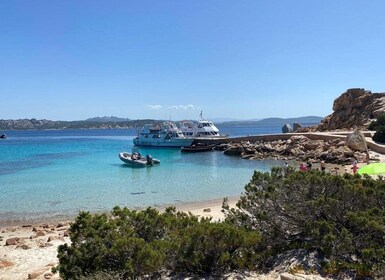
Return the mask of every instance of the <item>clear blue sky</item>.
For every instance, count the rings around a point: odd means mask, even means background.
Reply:
[[[76,120],[108,115],[131,118],[171,118],[175,120],[187,118],[197,119],[202,109],[206,118],[226,117],[244,119],[275,117],[294,117],[310,115],[326,116],[331,113],[333,100],[348,88],[362,87],[375,92],[385,91],[385,0],[324,0],[320,1],[298,0],[261,1],[257,0],[197,0],[191,1],[143,0],[131,1],[63,0],[9,1],[0,1],[0,119],[41,118],[56,120]]]

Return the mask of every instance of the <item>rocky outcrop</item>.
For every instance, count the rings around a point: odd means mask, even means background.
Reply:
[[[373,93],[362,88],[353,88],[349,89],[336,99],[334,100],[333,107],[333,113],[322,120],[320,125],[315,128],[319,131],[336,130],[358,128],[366,128],[371,121],[379,116],[380,114],[385,113],[385,93]]]
[[[285,160],[297,160],[306,162],[309,161],[319,162],[323,161],[327,163],[340,164],[350,164],[355,161],[360,162],[364,162],[368,159],[366,153],[354,150],[345,145],[345,141],[339,139],[335,139],[326,141],[322,140],[312,140],[302,135],[296,135],[287,140],[265,141],[258,141],[254,143],[247,142],[223,144],[215,148],[218,150],[228,151],[224,154],[231,155],[240,155],[245,159],[258,159],[273,158]]]

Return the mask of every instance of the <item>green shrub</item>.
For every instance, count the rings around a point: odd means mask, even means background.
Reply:
[[[241,198],[235,209],[230,209],[226,203],[224,205],[227,221],[236,225],[250,229],[255,229],[261,232],[265,255],[269,257],[292,248],[316,250],[328,258],[329,262],[327,267],[328,271],[347,269],[354,270],[357,276],[374,275],[380,272],[385,263],[384,247],[385,243],[385,182],[381,180],[374,180],[368,177],[363,178],[358,175],[350,175],[340,176],[325,174],[315,171],[305,173],[301,172],[295,172],[286,177],[282,176],[282,170],[274,168],[271,173],[254,172],[252,180],[245,188],[245,193]]]
[[[379,126],[381,127],[377,127],[376,131],[372,138],[375,142],[381,143],[385,143],[385,126]]]
[[[375,141],[379,143],[385,143],[385,112],[378,117],[376,121],[372,122],[368,127],[369,130],[374,130],[376,131],[372,138]]]
[[[105,214],[98,214],[92,215],[86,212],[82,212],[71,227],[71,245],[66,244],[59,246],[58,253],[59,263],[58,270],[62,279],[97,279],[106,274],[109,278],[132,279],[140,277],[158,277],[165,271],[172,272],[198,274],[220,274],[235,269],[251,269],[257,264],[258,258],[256,250],[261,239],[256,231],[238,230],[235,225],[224,223],[215,223],[208,219],[199,219],[195,216],[175,211],[175,208],[169,208],[162,214],[152,208],[141,211],[130,210],[126,208],[115,207],[109,216]]]
[[[376,121],[373,121],[368,127],[369,130],[375,130],[377,131],[380,127],[385,126],[385,113],[383,113],[379,115]]]
[[[247,231],[244,229],[240,229],[228,223],[214,223],[209,220],[203,220],[202,222],[192,227],[181,228],[181,230],[176,238],[179,245],[176,254],[175,265],[174,270],[178,272],[184,272],[204,274],[219,274],[237,269],[254,269],[258,260],[258,256],[256,252],[257,246],[260,241],[260,235],[255,231]]]

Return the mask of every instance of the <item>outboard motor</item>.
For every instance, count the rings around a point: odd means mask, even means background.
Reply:
[[[151,155],[146,155],[146,159],[147,165],[148,165],[152,166],[153,164],[153,159]]]

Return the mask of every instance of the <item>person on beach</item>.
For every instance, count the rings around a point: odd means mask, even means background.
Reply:
[[[287,161],[285,161],[284,168],[283,169],[285,177],[288,173],[288,170],[289,166]]]
[[[339,167],[335,166],[337,167],[334,167],[334,173],[335,175],[339,175],[340,174],[340,170]]]
[[[301,172],[306,172],[307,170],[306,164],[305,163],[301,163],[299,169]]]
[[[307,171],[310,171],[312,167],[312,165],[310,161],[307,163]]]
[[[358,169],[357,161],[354,161],[353,164],[352,168],[351,168],[353,172],[353,174],[356,174]]]
[[[320,163],[320,168],[322,173],[324,173],[326,168],[325,166],[325,162],[322,160]]]

